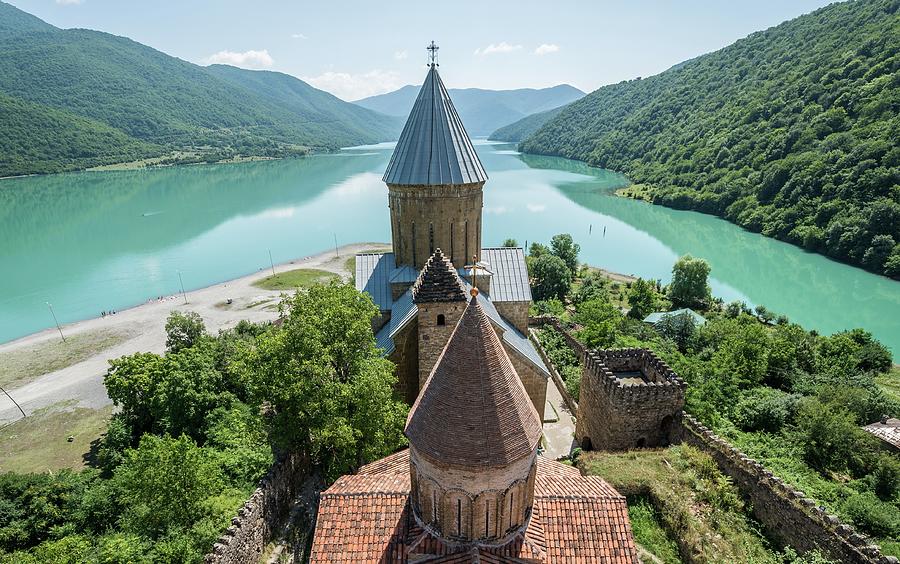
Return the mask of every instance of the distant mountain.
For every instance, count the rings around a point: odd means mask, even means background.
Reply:
[[[859,0],[834,4],[740,40],[727,47],[676,66],[656,76],[603,87],[567,107],[519,145],[524,152],[565,156],[627,174],[655,203],[718,215],[748,229],[900,279],[900,12],[898,0]]]
[[[529,115],[515,122],[498,129],[489,135],[489,140],[512,142],[520,142],[535,132],[547,122],[557,116],[566,106],[561,106],[550,110]]]
[[[56,110],[55,119],[63,115],[84,118],[67,122],[73,128],[104,125],[131,139],[130,148],[144,148],[145,156],[159,154],[159,148],[189,150],[211,159],[240,155],[278,156],[395,139],[403,121],[360,108],[287,75],[271,72],[249,71],[223,66],[203,67],[180,60],[128,39],[96,31],[78,29],[60,30],[7,4],[0,2],[0,94],[32,104],[27,106],[35,124],[50,124],[53,119],[36,119],[42,107]],[[0,157],[5,166],[0,174],[17,174],[36,167],[18,168],[10,163],[49,162],[55,158],[52,153],[29,154],[30,142],[24,139],[20,147],[7,137],[6,142],[12,153]],[[64,168],[82,168],[112,155],[107,152],[97,153],[86,148],[80,157],[66,161]],[[53,141],[56,130],[32,130],[32,141],[40,137]],[[47,166],[46,172],[58,170],[59,166]],[[70,143],[77,143],[78,135],[70,136]]]
[[[575,87],[565,84],[548,88],[538,89],[495,90],[475,89],[448,89],[454,104],[469,134],[473,136],[487,136],[499,128],[517,121],[529,115],[559,107],[581,98],[586,94]],[[359,100],[353,103],[384,114],[406,118],[412,107],[420,86],[408,85],[396,91]]]

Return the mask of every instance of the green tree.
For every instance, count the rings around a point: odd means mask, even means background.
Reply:
[[[577,304],[594,299],[609,299],[609,293],[607,289],[608,281],[598,273],[594,272],[590,272],[582,278],[572,297],[573,303]]]
[[[165,325],[165,329],[167,337],[166,342],[166,347],[168,352],[178,352],[183,349],[193,347],[206,332],[205,325],[202,319],[197,313],[193,312],[182,313],[178,311],[174,311],[168,317]]]
[[[710,266],[705,260],[685,255],[674,264],[672,272],[672,281],[669,287],[669,296],[675,306],[690,307],[704,308],[709,304],[711,297],[711,291],[707,279],[710,272]]]
[[[529,271],[534,298],[539,301],[555,298],[560,300],[564,299],[569,290],[572,274],[562,259],[552,254],[543,254],[529,263]]]
[[[508,248],[514,248],[519,246],[517,240],[513,238],[506,238],[503,243],[502,246]]]
[[[821,471],[832,470],[845,470],[848,466],[848,460],[856,446],[858,435],[853,415],[844,409],[823,403],[814,398],[806,398],[801,403],[797,418],[799,429],[799,435],[805,460],[813,467]]]
[[[613,345],[618,335],[618,327],[622,317],[617,308],[606,300],[595,299],[582,303],[577,307],[574,321],[583,327],[578,331],[579,339],[589,348],[607,348]]]
[[[641,320],[654,311],[655,299],[654,284],[641,278],[639,278],[631,284],[627,297],[630,308],[628,316],[632,318]]]
[[[685,351],[696,330],[697,326],[693,316],[686,312],[678,314],[671,314],[665,315],[658,321],[654,327],[659,334],[675,343],[679,350],[683,352]]]
[[[272,439],[283,448],[305,452],[332,478],[352,470],[362,464],[392,452],[403,444],[402,430],[407,407],[393,398],[393,387],[396,382],[393,365],[381,356],[376,348],[370,320],[379,313],[370,297],[345,284],[318,285],[297,293],[284,304],[287,315],[281,328],[260,337],[259,346],[241,361],[258,399],[270,408],[269,422]]]
[[[580,251],[580,245],[575,242],[570,234],[558,234],[552,237],[550,245],[552,254],[562,259],[567,267],[574,276],[578,269],[578,258]]]
[[[163,437],[147,434],[142,437],[138,447],[127,451],[124,462],[116,469],[113,479],[126,510],[125,521],[127,530],[150,536],[159,535],[171,527],[188,527],[209,513],[204,501],[220,492],[222,485],[222,478],[218,468],[208,454],[200,448],[188,437],[183,435],[179,438]]]

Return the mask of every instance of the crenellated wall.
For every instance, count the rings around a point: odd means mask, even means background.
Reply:
[[[281,526],[295,499],[304,477],[310,469],[306,459],[297,454],[281,456],[260,481],[258,486],[234,517],[231,524],[219,538],[204,559],[207,564],[244,564],[250,562],[258,562],[267,545]]]
[[[860,564],[898,564],[897,557],[883,555],[877,547],[847,524],[842,524],[837,517],[828,513],[802,492],[787,484],[758,462],[748,457],[688,415],[683,415],[679,431],[681,441],[694,446],[711,455],[721,469],[750,500],[754,516],[780,544],[790,546],[802,553],[816,549],[823,551],[827,556],[843,563]]]
[[[684,406],[686,384],[661,360],[651,352],[643,349],[620,349],[601,351],[589,351],[584,354],[578,417],[576,423],[576,437],[582,447],[606,450],[625,450],[633,448],[661,446],[671,443],[672,432]],[[613,372],[634,371],[643,373],[649,381],[637,384],[625,383]]]

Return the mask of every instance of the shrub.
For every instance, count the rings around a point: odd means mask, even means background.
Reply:
[[[848,460],[856,446],[857,433],[865,433],[857,428],[852,414],[845,409],[821,402],[813,398],[806,398],[801,402],[798,414],[798,425],[805,460],[813,467],[819,470],[845,470],[848,466]]]
[[[777,432],[792,418],[796,409],[797,397],[778,390],[766,387],[758,387],[745,394],[735,407],[733,421],[742,429],[746,431],[758,431]]]
[[[867,492],[852,495],[843,505],[843,510],[846,514],[861,531],[879,537],[895,537],[900,535],[900,510],[891,504],[883,502],[871,492]]]
[[[205,326],[202,319],[197,313],[193,312],[182,313],[178,311],[174,311],[168,316],[165,326],[165,330],[167,335],[166,346],[168,352],[177,352],[182,349],[192,347],[206,332]]]

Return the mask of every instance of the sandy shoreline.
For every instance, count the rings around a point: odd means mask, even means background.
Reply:
[[[253,283],[272,274],[268,268],[242,277],[187,292],[187,306],[181,294],[136,305],[112,315],[84,320],[63,325],[62,330],[67,337],[103,330],[128,335],[121,343],[101,351],[71,366],[44,375],[8,391],[28,414],[44,407],[68,400],[70,405],[96,408],[110,404],[102,380],[110,359],[137,352],[165,352],[165,320],[172,311],[194,311],[202,317],[211,333],[232,327],[244,319],[256,322],[276,319],[275,307],[282,292],[256,288]],[[349,277],[345,264],[347,259],[359,252],[375,249],[389,249],[386,243],[356,243],[340,247],[336,257],[334,249],[275,265],[276,273],[299,268],[316,268]],[[0,353],[40,350],[42,345],[61,339],[55,327],[0,344]],[[5,396],[0,395],[0,425],[20,417],[18,410]]]

